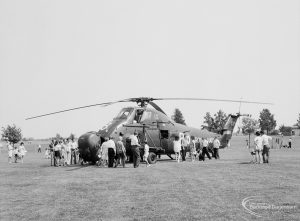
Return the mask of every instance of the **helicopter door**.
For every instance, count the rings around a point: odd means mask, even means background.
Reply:
[[[161,147],[166,150],[168,149],[169,145],[168,146],[169,136],[169,131],[167,130],[160,130],[160,139]]]

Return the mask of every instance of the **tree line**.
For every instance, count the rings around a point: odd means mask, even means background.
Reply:
[[[243,117],[241,130],[243,134],[251,134],[256,130],[260,129],[267,132],[267,134],[273,133],[271,134],[277,135],[280,131],[284,135],[291,135],[292,127],[281,125],[278,130],[275,130],[277,123],[274,117],[274,114],[271,113],[269,109],[264,109],[260,112],[258,120],[250,117]],[[218,112],[212,115],[210,112],[206,112],[202,126],[201,125],[202,129],[206,129],[212,132],[221,134],[222,130],[226,123],[229,116],[224,111],[220,110]],[[172,115],[172,119],[177,123],[181,124],[186,125],[185,120],[181,111],[177,107]],[[300,128],[300,114],[299,114],[297,122],[294,126]]]

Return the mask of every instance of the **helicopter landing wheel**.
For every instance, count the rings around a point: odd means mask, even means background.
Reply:
[[[151,164],[155,164],[157,160],[157,155],[155,153],[151,152],[150,151],[148,158],[148,162]]]

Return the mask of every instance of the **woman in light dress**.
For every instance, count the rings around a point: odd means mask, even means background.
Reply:
[[[11,144],[12,143],[8,141],[7,145],[8,153],[8,163],[12,163],[13,151],[14,148],[13,147]]]
[[[261,137],[259,132],[258,131],[254,134],[256,134],[256,136],[254,140],[255,147],[256,157],[256,163],[263,163],[262,158],[262,152],[263,148],[262,141],[262,137]]]
[[[23,163],[23,159],[27,151],[25,148],[24,144],[25,143],[21,142],[19,148],[18,152],[19,150],[19,155],[21,159],[21,163]]]

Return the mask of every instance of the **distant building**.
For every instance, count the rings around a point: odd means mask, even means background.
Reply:
[[[296,126],[293,126],[292,129],[292,135],[295,136],[300,136],[300,128]]]

